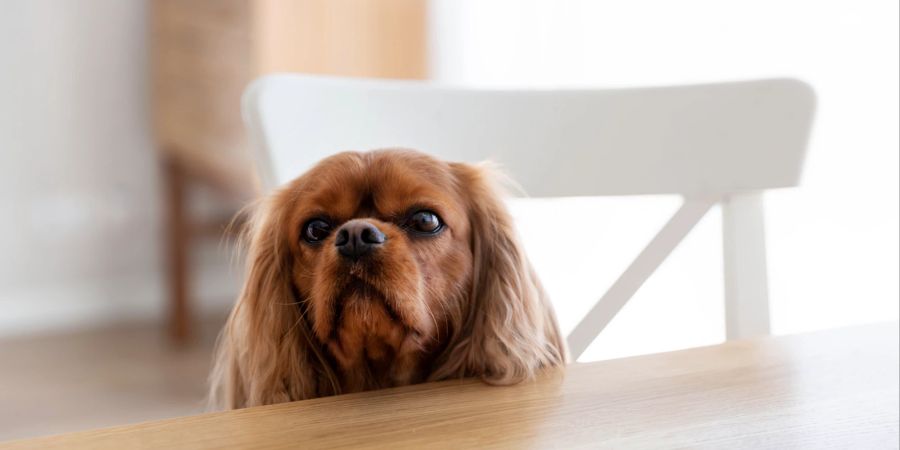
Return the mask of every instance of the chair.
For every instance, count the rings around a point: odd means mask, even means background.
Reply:
[[[783,79],[653,88],[596,90],[479,90],[445,87],[422,82],[364,80],[277,74],[257,80],[244,92],[243,116],[256,147],[256,167],[266,190],[296,177],[320,159],[340,150],[391,147],[415,148],[449,160],[468,161],[497,160],[531,197],[680,194],[685,202],[567,337],[572,357],[577,359],[651,274],[715,203],[722,203],[723,214],[726,326],[728,340],[769,333],[769,323],[762,190],[796,185],[799,180],[816,100],[810,87],[796,80]]]

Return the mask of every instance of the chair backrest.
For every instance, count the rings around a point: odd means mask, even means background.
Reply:
[[[343,150],[363,150],[401,146],[421,150],[447,160],[464,161],[494,160],[531,196],[584,196],[676,193],[691,196],[706,196],[797,185],[800,174],[814,106],[813,91],[801,81],[782,79],[641,89],[487,90],[445,87],[425,82],[364,80],[296,75],[272,75],[253,82],[244,95],[243,113],[259,153],[257,160],[264,188],[268,190],[297,176],[324,157]]]
[[[578,357],[679,243],[716,202],[723,202],[724,260],[726,295],[726,326],[729,339],[769,333],[766,269],[761,196],[757,191],[798,184],[815,103],[812,89],[800,81],[781,79],[658,88],[600,90],[538,90],[506,91],[451,88],[420,82],[360,80],[277,74],[258,80],[245,92],[243,110],[252,138],[256,140],[258,171],[266,191],[293,179],[321,159],[338,151],[396,147],[416,148],[447,160],[465,161],[496,160],[530,196],[588,196],[644,194],[682,194],[685,202],[566,338],[573,357]]]

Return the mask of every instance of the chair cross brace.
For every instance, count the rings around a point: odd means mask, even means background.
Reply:
[[[573,360],[577,360],[592,342],[643,284],[710,209],[714,205],[722,199],[716,198],[686,198],[682,205],[671,218],[626,269],[572,331],[567,338],[570,354]]]

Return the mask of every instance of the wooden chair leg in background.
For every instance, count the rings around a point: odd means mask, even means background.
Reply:
[[[166,191],[166,252],[169,304],[169,329],[171,338],[174,343],[181,345],[186,343],[190,335],[190,319],[189,294],[190,290],[189,275],[189,256],[190,230],[187,217],[186,184],[186,174],[180,165],[171,159],[167,159],[164,163],[164,179]]]

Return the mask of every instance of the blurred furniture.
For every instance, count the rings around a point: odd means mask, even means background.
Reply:
[[[761,190],[797,185],[802,165],[814,106],[812,89],[800,82],[785,79],[656,88],[601,90],[494,91],[447,88],[426,83],[283,75],[266,77],[252,84],[244,98],[245,119],[258,148],[256,165],[265,190],[294,178],[320,159],[340,150],[391,147],[415,148],[449,160],[476,161],[488,159],[499,162],[528,195],[539,197],[657,194],[680,194],[685,202],[568,337],[571,355],[576,359],[701,218],[715,203],[722,203],[726,297],[726,326],[729,339],[767,334],[769,329],[765,249]]]
[[[153,117],[155,137],[163,162],[168,217],[167,247],[170,288],[171,336],[182,342],[189,334],[190,278],[189,250],[194,239],[203,234],[221,235],[224,225],[240,204],[255,196],[257,191],[239,108],[239,98],[248,82],[259,75],[279,71],[288,71],[391,78],[424,78],[426,74],[425,32],[425,0],[301,0],[291,1],[269,0],[156,0],[150,1]],[[191,186],[198,183],[210,187],[234,204],[221,218],[209,218],[201,224],[188,200]]]
[[[195,416],[9,443],[0,448],[198,448],[423,448],[862,448],[894,448],[898,441],[898,363],[898,325],[893,323],[782,337],[735,341],[708,347],[569,366],[567,370],[547,373],[536,381],[509,387],[492,387],[472,379],[448,381]]]

